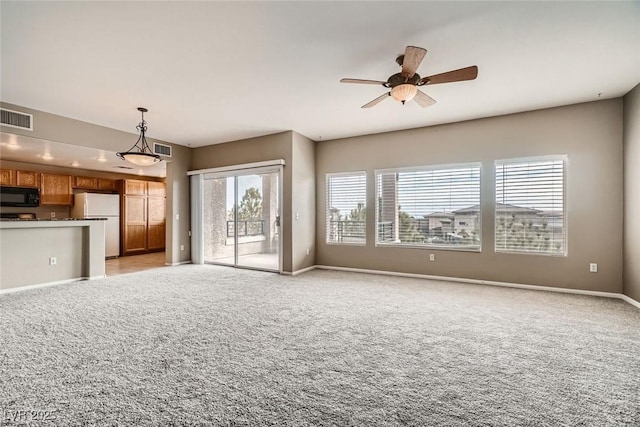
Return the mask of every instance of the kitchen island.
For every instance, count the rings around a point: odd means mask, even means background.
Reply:
[[[105,218],[80,219],[68,218],[55,219],[0,219],[0,293],[10,292],[21,288],[51,285],[75,280],[105,278]]]

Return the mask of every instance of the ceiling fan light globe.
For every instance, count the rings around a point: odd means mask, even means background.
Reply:
[[[416,86],[412,84],[402,84],[392,88],[391,92],[391,96],[396,100],[402,102],[411,101],[415,96],[418,90]]]

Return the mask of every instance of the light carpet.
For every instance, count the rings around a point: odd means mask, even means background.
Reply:
[[[3,412],[1,425],[17,425],[17,411],[51,411],[53,418],[32,420],[32,425],[101,425],[340,426],[640,426],[640,310],[619,300],[426,280],[316,270],[296,277],[207,265],[185,265],[51,287],[0,296],[0,408]]]

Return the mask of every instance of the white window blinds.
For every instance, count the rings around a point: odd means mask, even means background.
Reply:
[[[551,255],[566,255],[565,192],[565,180],[566,156],[555,156],[538,159],[521,159],[496,161],[495,168],[496,201],[495,210],[495,251],[500,252],[529,253]]]
[[[326,201],[326,242],[332,244],[345,244],[364,245],[366,241],[366,172],[352,172],[350,173],[327,174],[326,190],[327,194]]]
[[[377,235],[377,245],[424,246],[446,249],[480,250],[480,182],[481,168],[480,163],[465,163],[467,164],[376,171]]]

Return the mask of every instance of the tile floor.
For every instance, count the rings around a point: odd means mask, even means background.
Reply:
[[[157,252],[148,254],[129,256],[120,257],[113,259],[108,259],[105,263],[106,275],[111,276],[161,267],[165,267],[165,252]]]

